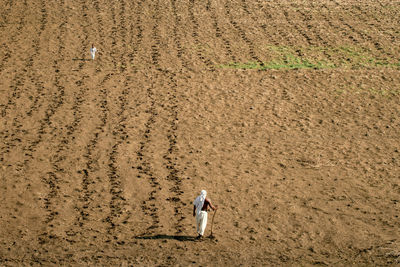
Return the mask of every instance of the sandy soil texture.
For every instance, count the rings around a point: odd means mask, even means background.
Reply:
[[[400,2],[387,0],[367,1],[326,0],[308,1],[222,0],[147,0],[5,1],[0,3],[0,266],[303,266],[398,266],[400,262],[400,28]],[[192,202],[202,189],[206,189],[211,200],[220,207],[216,214],[213,229],[214,239],[196,240],[195,221],[192,215]],[[89,52],[92,42],[97,48],[96,60],[91,60]],[[210,234],[210,221],[205,234]]]

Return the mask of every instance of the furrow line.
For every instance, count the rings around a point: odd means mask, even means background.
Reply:
[[[316,29],[316,28],[309,22],[313,20],[312,15],[307,14],[300,9],[296,4],[291,4],[296,10],[298,14],[302,17],[302,21],[304,21],[305,27],[307,28],[306,30],[302,29],[298,25],[299,29],[299,33],[300,31],[303,36],[307,35],[304,33],[309,31],[313,33],[314,38],[312,43],[315,47],[318,43],[318,46],[321,42],[324,46],[325,47],[329,47],[329,45],[333,42],[329,42],[325,39],[320,36],[324,33],[322,33]],[[327,58],[330,62],[331,58],[331,54],[327,53],[325,49],[323,49],[322,52],[325,58]],[[311,4],[311,9],[316,10],[316,6],[311,1],[310,6]],[[300,51],[296,52],[301,56],[301,51],[299,52]],[[314,40],[315,38],[316,40],[315,42]]]
[[[98,0],[93,0],[93,6],[96,11],[96,18],[98,26],[97,27],[100,39],[100,40],[104,40],[105,39],[104,30],[104,25],[103,20],[101,15],[101,11],[100,7],[101,5]],[[96,73],[100,73],[102,71],[100,66],[97,63],[95,69]]]
[[[271,41],[274,46],[278,47],[282,45],[281,41],[277,40],[273,37],[277,34],[279,35],[281,39],[285,40],[289,43],[292,44],[293,42],[288,38],[288,34],[284,32],[282,32],[282,27],[279,25],[275,26],[274,28],[267,23],[272,21],[276,23],[276,21],[273,17],[271,13],[271,9],[264,6],[265,2],[261,0],[257,0],[257,4],[258,8],[261,12],[261,16],[265,16],[266,20],[267,21],[259,26],[263,29],[263,30],[265,34]],[[286,28],[287,27],[283,27],[285,30]]]
[[[110,55],[112,59],[112,62],[114,66],[114,70],[117,70],[118,68],[118,62],[114,59],[117,58],[117,48],[116,50],[117,42],[116,37],[118,33],[117,23],[116,19],[115,10],[115,6],[113,3],[111,6],[111,16],[112,20],[111,33],[110,38],[111,36],[111,44],[112,48],[110,52]],[[124,70],[123,68],[122,71]]]
[[[122,42],[121,41],[123,53],[122,54],[126,53],[127,49],[127,44],[126,39],[127,34],[126,19],[125,17],[126,13],[126,2],[124,1],[119,1],[120,5],[120,9],[118,14],[119,22],[118,32],[121,36]],[[120,67],[120,72],[122,73],[126,71],[127,67],[127,65],[124,57],[119,57],[121,58]],[[131,18],[128,17],[128,20],[131,21]]]
[[[171,2],[172,12],[174,17],[173,34],[173,38],[174,42],[177,52],[177,56],[181,63],[182,67],[188,70],[192,70],[189,65],[190,63],[186,60],[183,57],[184,49],[182,45],[181,40],[183,39],[181,34],[179,34],[179,29],[181,24],[182,26],[182,21],[181,17],[178,13],[177,9],[176,0],[171,0]]]
[[[7,110],[11,108],[11,106],[16,106],[16,99],[19,99],[26,80],[26,75],[34,82],[37,87],[37,94],[41,96],[34,99],[33,105],[38,102],[38,98],[42,96],[43,86],[37,77],[32,77],[35,75],[26,74],[30,70],[36,72],[33,66],[34,59],[38,57],[39,51],[39,43],[40,37],[45,27],[44,26],[46,23],[45,17],[47,17],[47,13],[45,7],[44,1],[42,1],[41,12],[42,10],[42,20],[41,20],[44,25],[41,26],[33,42],[35,45],[35,50],[26,61],[25,65],[22,69],[22,72],[16,74],[16,75],[12,81],[10,88],[14,88],[13,89],[12,97],[8,99],[8,103],[7,104],[2,111],[2,117],[6,117]],[[20,121],[19,115],[12,118],[12,124],[8,126],[5,130],[0,132],[0,136],[2,136],[3,143],[7,146],[1,149],[0,157],[0,161],[3,161],[4,157],[10,152],[10,149],[16,146],[16,143],[20,143],[22,138],[19,134],[26,134],[26,131],[22,129],[23,125]],[[31,115],[32,105],[26,113],[27,117]],[[22,115],[22,119],[24,118]]]
[[[84,101],[84,97],[87,90],[83,85],[83,80],[81,81],[77,81],[77,85],[81,88],[75,99],[72,107],[74,119],[70,124],[66,126],[67,130],[55,150],[55,156],[51,158],[52,170],[41,180],[49,186],[50,191],[45,199],[45,208],[48,212],[48,216],[44,222],[46,224],[47,228],[46,232],[40,235],[41,243],[42,244],[46,243],[46,239],[54,239],[58,237],[52,233],[55,220],[59,214],[57,210],[60,206],[57,200],[59,196],[58,192],[60,188],[60,183],[65,182],[60,178],[66,176],[63,165],[69,154],[69,147],[71,142],[83,116],[80,107]]]
[[[49,240],[57,239],[56,234],[51,230],[54,226],[52,222],[53,222],[54,218],[60,214],[56,210],[57,206],[54,205],[54,201],[59,195],[59,178],[52,172],[48,172],[42,179],[42,183],[46,184],[49,188],[48,192],[49,191],[44,199],[44,208],[47,212],[47,215],[43,223],[46,225],[46,231],[41,234],[39,234],[38,239],[40,245],[43,245],[49,242]]]
[[[249,7],[246,1],[247,0],[241,0],[241,6],[243,10],[244,10],[247,15],[251,15],[251,11],[250,13]]]
[[[10,89],[10,93],[5,104],[0,104],[1,111],[0,113],[3,118],[7,116],[7,111],[13,107],[16,108],[16,99],[19,99],[21,95],[21,88],[24,84],[25,79],[28,68],[33,60],[34,55],[32,54],[25,60],[24,65],[19,71],[12,80],[11,84],[9,88]],[[22,29],[26,24],[23,17],[21,17],[20,22],[16,29],[16,32],[20,33]],[[38,41],[40,37],[41,31],[40,31],[35,35],[34,40]],[[5,59],[6,57],[7,61],[11,56],[6,53]],[[4,68],[5,61],[0,66]],[[25,9],[27,9],[27,5],[25,2]],[[9,54],[12,54],[8,47],[7,47],[10,52]],[[14,40],[12,38],[11,42]]]
[[[132,35],[129,41],[130,44],[134,44],[132,48],[132,52],[128,53],[129,63],[130,66],[133,66],[134,64],[135,57],[137,56],[139,46],[142,44],[143,38],[143,24],[142,20],[143,16],[143,11],[144,1],[146,0],[141,0],[135,10],[135,16],[136,20],[134,25],[133,23],[130,28],[130,32],[133,33],[135,28],[136,28],[137,32],[136,36]]]
[[[172,182],[172,187],[168,188],[172,195],[171,197],[167,198],[167,201],[171,202],[174,208],[174,218],[178,218],[175,224],[176,235],[177,234],[181,233],[183,229],[181,223],[185,218],[183,208],[187,204],[182,201],[180,197],[183,193],[183,190],[181,189],[182,179],[180,178],[179,171],[177,167],[177,152],[178,154],[177,141],[178,117],[177,100],[176,96],[177,92],[177,85],[176,74],[167,72],[167,78],[168,84],[168,100],[166,103],[166,110],[169,114],[168,119],[169,117],[168,125],[169,123],[169,128],[167,132],[167,136],[169,145],[168,149],[166,153],[163,157],[167,162],[166,167],[168,170],[167,180]]]
[[[100,39],[103,40],[105,36],[104,35],[104,31],[103,20],[101,16],[101,12],[100,5],[98,0],[93,0],[93,6],[96,11],[96,18],[98,26]]]
[[[325,15],[325,12],[321,12],[321,15],[331,28],[333,28],[335,32],[340,33],[342,37],[344,37],[351,40],[354,43],[358,43],[358,40],[357,40],[350,34],[339,26],[334,23],[331,18],[333,16],[329,16]],[[331,14],[331,9],[324,3],[321,8],[324,8],[329,12],[327,13]]]
[[[68,146],[71,139],[82,116],[79,111],[79,105],[83,102],[84,90],[81,90],[74,102],[73,109],[75,109],[74,114],[74,120],[70,125],[66,126],[67,130],[66,135],[64,135],[59,144],[55,150],[55,156],[50,159],[52,170],[47,172],[45,176],[42,179],[42,183],[48,187],[48,192],[44,200],[44,208],[47,214],[45,221],[44,219],[45,228],[44,232],[38,236],[39,242],[42,245],[56,241],[58,237],[54,230],[55,219],[59,216],[58,208],[59,210],[59,204],[57,200],[59,197],[60,184],[64,182],[60,177],[64,174],[65,171],[62,165],[66,158],[68,153]],[[53,66],[55,74],[54,86],[58,89],[59,94],[55,96],[44,119],[41,124],[39,131],[39,138],[28,147],[29,151],[33,153],[34,148],[42,141],[42,135],[45,134],[45,127],[52,129],[51,133],[54,134],[57,129],[52,125],[51,118],[64,103],[65,87],[61,85],[60,62],[62,61],[61,56],[65,49],[64,42],[64,38],[66,31],[66,18],[64,15],[63,20],[59,27],[61,33],[56,37],[59,43],[58,54],[60,58],[56,59]],[[28,153],[24,153],[32,159],[33,155]],[[26,167],[29,160],[27,159],[24,163]],[[60,5],[64,7],[64,1],[61,1]]]
[[[249,54],[251,58],[252,59],[256,61],[260,66],[264,65],[263,61],[256,55],[254,43],[248,38],[245,31],[240,27],[239,23],[234,20],[229,3],[229,1],[226,1],[224,5],[226,15],[229,19],[230,24],[235,28],[241,38],[247,45],[249,50]]]
[[[12,12],[10,12],[11,10],[13,5],[13,1],[11,0],[7,0],[9,1],[4,1],[2,2],[0,7],[1,13],[0,15],[2,19],[2,22],[0,19],[0,27],[4,27],[3,23],[7,24],[7,20],[6,16]]]
[[[31,68],[32,72],[28,74],[28,76],[34,84],[36,88],[36,93],[33,102],[29,108],[27,113],[26,114],[27,116],[32,117],[33,113],[38,111],[41,105],[40,101],[43,100],[44,93],[43,92],[44,87],[41,75],[33,68]],[[33,41],[34,51],[35,51],[34,55],[39,55],[40,53],[41,48],[40,43],[40,37],[42,33],[46,27],[47,23],[47,19],[48,15],[45,6],[45,1],[41,1],[41,11],[40,28],[38,32],[39,38]],[[33,65],[34,60],[33,59],[30,63],[30,67],[34,66]]]
[[[77,241],[75,237],[79,232],[82,237],[85,232],[93,229],[85,226],[89,219],[91,209],[89,208],[93,200],[93,194],[96,193],[92,187],[96,185],[96,180],[92,178],[92,174],[95,170],[94,166],[96,162],[93,157],[93,153],[98,145],[99,137],[101,133],[105,132],[104,129],[107,123],[109,114],[108,103],[107,99],[108,91],[104,86],[106,82],[112,78],[112,74],[107,74],[94,88],[100,88],[98,92],[100,100],[100,104],[99,104],[101,112],[99,112],[100,123],[93,132],[93,136],[88,142],[84,150],[83,158],[85,159],[84,168],[78,172],[81,176],[81,191],[82,193],[78,200],[80,202],[75,205],[75,209],[77,213],[74,223],[66,232],[67,236],[66,241],[72,244]],[[104,36],[102,19],[100,15],[100,6],[98,1],[94,1],[93,4],[97,12],[96,21],[97,19],[100,39]],[[83,26],[83,32],[85,36],[88,36],[87,26]],[[88,10],[85,2],[82,2],[82,11]],[[81,46],[84,47],[86,43],[86,38],[81,40]],[[101,72],[100,68],[96,65],[96,73]],[[88,25],[86,16],[83,16],[85,21],[84,25]],[[82,71],[83,67],[83,63],[79,65],[79,70]],[[76,226],[78,226],[79,231],[76,231]]]
[[[205,53],[204,48],[201,42],[200,43],[199,30],[199,24],[194,13],[194,5],[195,1],[193,0],[189,0],[189,4],[188,9],[190,21],[191,21],[193,30],[192,32],[192,36],[194,39],[197,51],[197,55],[200,60],[204,63],[209,71],[215,71],[216,69],[215,64],[209,59],[205,56]]]
[[[292,18],[295,16],[291,16],[288,11],[283,5],[279,4],[280,9],[283,10],[283,13],[285,17],[286,22],[287,21],[291,28],[293,28],[298,34],[304,38],[309,46],[316,46],[317,43],[307,34],[307,32],[302,30],[299,25],[301,24],[297,21]]]
[[[154,128],[155,120],[157,115],[156,108],[156,102],[154,96],[154,86],[153,84],[147,88],[147,96],[150,101],[150,106],[145,112],[151,115],[149,117],[145,124],[145,128],[143,136],[139,149],[137,153],[137,161],[138,179],[145,179],[149,182],[152,189],[149,194],[149,198],[143,202],[141,206],[143,211],[146,216],[150,216],[152,221],[151,225],[147,229],[148,232],[152,232],[155,229],[159,228],[159,223],[160,221],[158,213],[158,209],[156,206],[155,201],[157,193],[161,188],[158,179],[154,174],[154,170],[153,170],[148,158],[148,154],[150,153],[150,137]]]
[[[210,13],[210,15],[212,20],[212,24],[215,31],[215,37],[221,39],[221,41],[225,50],[225,54],[232,62],[236,62],[236,58],[233,53],[232,51],[231,44],[229,40],[223,36],[223,32],[220,27],[218,23],[218,19],[217,14],[215,7],[212,6],[211,1],[212,0],[208,0],[207,3],[206,8]]]
[[[128,203],[123,195],[123,186],[118,169],[118,147],[129,138],[126,128],[126,123],[127,117],[125,113],[128,102],[130,90],[129,86],[130,78],[128,75],[123,85],[123,89],[121,94],[118,98],[120,102],[119,110],[117,114],[119,120],[116,124],[116,126],[112,133],[116,140],[111,149],[111,152],[108,157],[108,170],[107,174],[111,197],[109,204],[110,212],[108,216],[104,219],[109,225],[108,229],[107,229],[109,236],[113,236],[114,241],[118,244],[123,244],[124,240],[118,240],[118,237],[114,234],[117,228],[120,227],[120,223],[126,224],[130,216],[130,212],[126,211],[125,207]],[[122,27],[126,29],[124,24],[125,16],[124,8],[126,3],[121,1],[121,13],[119,13]],[[121,73],[126,71],[125,59],[121,56],[121,60],[122,64],[120,68]],[[117,21],[114,8],[112,11],[112,15],[114,22],[113,31],[116,27]],[[116,40],[114,38],[113,45]]]
[[[388,57],[390,58],[394,58],[393,54],[387,51],[382,47],[381,43],[378,39],[374,38],[368,34],[359,30],[358,30],[347,22],[346,21],[344,17],[339,13],[338,12],[337,16],[340,22],[339,25],[344,25],[348,30],[344,30],[339,26],[335,26],[335,28],[341,32],[356,44],[360,45],[361,41],[359,39],[365,40],[373,44],[376,50]],[[335,0],[331,0],[338,8],[342,8],[342,6]],[[355,36],[353,35],[357,35],[361,38],[360,39],[353,37]],[[354,34],[348,34],[348,31],[349,30]],[[330,12],[330,9],[327,10]]]
[[[13,54],[8,45],[10,44],[14,44],[17,36],[22,34],[23,33],[22,29],[26,26],[26,11],[29,9],[27,8],[23,8],[22,14],[20,15],[18,24],[17,22],[16,25],[16,29],[9,37],[9,41],[6,41],[1,45],[5,52],[6,50],[4,57],[0,63],[0,73],[5,70],[5,66]],[[8,3],[9,8],[5,10],[4,14],[11,14],[16,15],[13,13],[11,13],[12,6],[14,5],[14,1],[9,0]],[[10,22],[5,21],[8,19],[4,18],[4,24],[9,24]],[[25,7],[27,7],[27,5],[26,0],[24,3]],[[4,28],[4,33],[6,31]],[[6,28],[6,25],[3,27]]]
[[[396,39],[396,37],[389,33],[385,30],[379,27],[382,23],[382,22],[375,24],[371,25],[371,18],[374,18],[376,22],[378,20],[377,19],[366,12],[360,5],[361,4],[357,4],[352,6],[353,8],[349,9],[350,14],[351,13],[353,19],[355,17],[359,19],[361,25],[366,25],[374,27],[372,28],[373,32],[385,35],[389,37],[390,38],[390,42],[394,42]],[[384,46],[382,46],[380,38],[378,39],[372,36],[365,31],[355,29],[355,32],[361,36],[366,40],[373,43],[375,48],[378,50],[383,52],[386,56],[390,57],[390,58],[395,56],[393,54],[389,52],[384,50]],[[354,11],[355,8],[358,12]]]
[[[152,38],[154,42],[154,43],[151,47],[151,53],[152,63],[155,68],[160,71],[162,70],[159,61],[161,54],[160,52],[161,38],[159,34],[160,14],[160,5],[159,0],[157,0],[154,7],[154,13],[152,17],[155,20],[154,25],[152,29]]]
[[[98,125],[93,133],[93,137],[89,140],[88,144],[85,148],[83,156],[86,160],[85,164],[85,168],[81,173],[82,177],[82,181],[81,183],[83,195],[80,199],[81,205],[77,209],[79,216],[78,216],[75,224],[79,226],[80,228],[84,227],[85,221],[87,221],[89,216],[89,209],[94,191],[89,187],[96,182],[90,175],[95,171],[94,163],[95,165],[95,160],[93,157],[93,153],[97,148],[100,134],[103,133],[108,120],[108,115],[109,113],[107,97],[108,93],[108,90],[104,88],[104,83],[109,80],[112,76],[109,74],[104,77],[104,78],[97,87],[102,88],[99,92],[101,98],[100,105],[101,112],[100,113],[100,119],[101,123]]]

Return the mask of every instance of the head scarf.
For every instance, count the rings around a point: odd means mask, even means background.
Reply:
[[[204,202],[206,198],[207,193],[206,190],[202,190],[200,194],[195,200],[194,203],[195,208],[196,206],[196,214],[199,214],[201,211],[204,204]]]

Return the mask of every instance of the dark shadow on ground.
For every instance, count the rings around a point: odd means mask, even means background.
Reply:
[[[197,241],[196,237],[192,236],[187,236],[169,235],[165,235],[159,234],[161,235],[147,236],[137,236],[134,238],[138,239],[151,240],[151,239],[155,240],[170,239],[181,241]]]
[[[90,61],[93,59],[83,58],[74,58],[71,60],[76,61]]]

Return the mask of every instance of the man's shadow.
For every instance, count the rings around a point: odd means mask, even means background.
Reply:
[[[197,241],[196,237],[190,236],[169,235],[158,234],[160,235],[155,235],[151,236],[147,235],[148,236],[136,236],[135,239],[150,240],[169,240],[188,241]]]
[[[71,60],[76,61],[90,61],[93,59],[83,58],[74,58]]]

